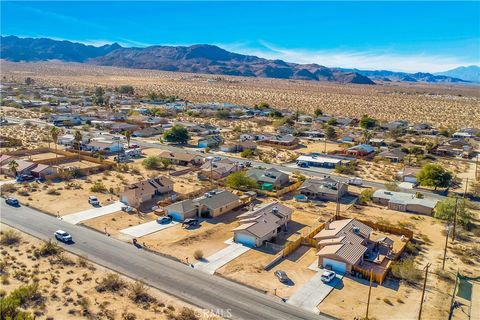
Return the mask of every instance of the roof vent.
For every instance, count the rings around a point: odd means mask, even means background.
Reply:
[[[273,207],[272,209],[272,213],[278,213],[278,211],[279,211],[277,207]]]
[[[355,226],[352,228],[352,229],[355,234],[359,234],[360,232],[360,228]]]

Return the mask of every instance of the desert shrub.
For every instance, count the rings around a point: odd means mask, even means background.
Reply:
[[[90,191],[93,192],[102,193],[107,191],[107,189],[103,184],[101,181],[97,181],[91,186]]]
[[[48,241],[44,241],[40,248],[39,247],[38,254],[41,256],[45,257],[59,254],[62,250],[60,246],[56,243],[49,239]]]
[[[344,174],[348,175],[352,175],[355,173],[355,169],[356,169],[355,163],[352,162],[345,165],[336,165],[335,170],[336,173]]]
[[[143,283],[139,281],[134,282],[130,287],[130,293],[129,298],[136,303],[148,304],[156,301],[156,299],[149,294],[148,291],[148,287]]]
[[[136,314],[130,312],[124,311],[121,316],[122,318],[122,320],[136,320],[137,318]]]
[[[422,279],[422,272],[415,267],[414,260],[412,257],[408,257],[392,264],[392,268],[391,270],[394,277],[404,280],[410,283],[415,283]]]
[[[0,298],[0,309],[1,319],[17,319],[28,320],[33,319],[31,313],[23,310],[31,304],[36,302],[40,302],[42,299],[38,286],[38,283],[33,283],[33,284],[20,287],[14,290],[9,294]]]
[[[247,188],[258,188],[258,186],[257,181],[252,178],[247,176],[244,172],[240,171],[236,171],[238,172],[231,173],[227,178],[226,183],[227,181],[227,186],[234,189]]]
[[[359,202],[362,204],[366,204],[367,202],[372,200],[373,195],[374,191],[374,190],[369,188],[364,190],[360,193],[359,200]]]
[[[21,241],[21,235],[17,232],[13,230],[8,230],[4,232],[3,232],[1,236],[0,237],[0,244],[3,245],[18,245]]]
[[[18,191],[18,194],[22,196],[28,196],[29,194],[30,193],[26,190],[22,190]]]
[[[195,250],[194,254],[194,258],[197,260],[199,260],[203,259],[204,255],[203,251],[198,249],[199,250]]]
[[[420,246],[416,243],[412,242],[414,241],[410,241],[406,244],[405,248],[405,252],[412,255],[417,255],[420,251]]]
[[[438,268],[435,272],[438,277],[439,278],[445,281],[449,282],[453,282],[455,279],[454,275],[452,273],[445,270],[443,270],[440,268]]]
[[[147,158],[142,161],[142,164],[145,169],[150,170],[155,170],[159,168],[160,166],[160,158],[156,156],[148,156]]]
[[[54,264],[58,264],[67,266],[71,266],[75,265],[75,264],[74,260],[69,257],[63,252],[59,252],[56,256],[55,254],[55,258],[50,260],[51,263]]]
[[[96,287],[97,292],[103,292],[108,291],[113,292],[117,292],[121,290],[125,287],[125,283],[120,277],[118,274],[110,273],[102,279]]]
[[[246,158],[250,158],[254,156],[255,154],[255,152],[251,149],[246,149],[241,152],[241,157]]]
[[[16,192],[17,188],[14,184],[6,184],[2,186],[1,185],[0,191],[1,189],[1,193],[12,193]]]
[[[399,191],[400,189],[396,183],[394,182],[387,182],[386,184],[385,182],[385,186],[384,184],[386,190],[393,191]]]
[[[50,195],[60,195],[60,193],[57,189],[53,188],[49,188],[47,191],[47,194]]]
[[[390,299],[386,298],[384,298],[383,301],[387,304],[393,306],[393,304]]]
[[[199,318],[196,314],[194,310],[186,307],[184,307],[181,311],[175,318],[175,320],[198,320]]]

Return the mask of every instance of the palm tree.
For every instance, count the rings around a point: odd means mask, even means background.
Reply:
[[[57,148],[58,138],[60,131],[57,127],[53,126],[50,130],[50,134],[54,143],[55,147],[55,159],[57,159]],[[55,162],[56,164],[56,161]]]
[[[364,143],[367,144],[368,144],[373,135],[370,131],[366,130],[363,131],[363,135]]]
[[[80,155],[80,151],[82,139],[82,135],[80,131],[78,130],[77,129],[74,133],[74,144],[76,145],[78,152],[79,157],[79,161],[81,160]]]
[[[17,173],[18,175],[17,169],[19,165],[18,165],[17,161],[13,160],[11,160],[8,164],[9,169],[13,172],[15,177],[17,176]]]
[[[123,134],[125,137],[127,141],[127,148],[130,148],[130,141],[132,133],[132,131],[128,130],[129,131],[124,131]]]

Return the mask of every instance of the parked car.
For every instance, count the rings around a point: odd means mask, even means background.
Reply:
[[[19,202],[16,198],[10,197],[5,200],[5,201],[8,205],[15,206],[19,206]]]
[[[274,275],[278,278],[280,282],[285,283],[289,281],[289,278],[285,272],[281,270],[278,270],[274,272]]]
[[[354,177],[350,177],[348,180],[348,184],[358,186],[362,186],[363,184],[363,180],[360,178]]]
[[[68,233],[62,230],[56,230],[54,234],[56,239],[59,241],[66,242],[64,243],[72,242],[73,240],[72,236]]]
[[[135,212],[136,210],[136,209],[130,206],[122,206],[121,210],[128,213]]]
[[[31,175],[24,174],[17,176],[16,179],[17,182],[25,182],[34,181],[35,179],[36,178]]]
[[[182,226],[193,227],[198,225],[199,223],[198,219],[190,218],[183,220]]]
[[[328,270],[321,275],[321,281],[325,283],[329,283],[331,281],[336,277],[336,273],[334,271]]]
[[[218,156],[213,157],[213,161],[212,159],[213,162],[220,161],[222,158]]]
[[[92,195],[93,196],[89,196],[88,200],[89,204],[93,205],[94,206],[98,206],[100,204],[98,199],[97,197]]]
[[[246,167],[251,167],[252,164],[251,161],[246,161],[245,164]]]
[[[161,217],[157,219],[157,223],[162,224],[167,224],[171,222],[172,222],[172,217],[170,216],[165,216]]]
[[[135,148],[139,148],[141,147],[137,144],[130,144],[130,148],[134,148],[135,150]]]

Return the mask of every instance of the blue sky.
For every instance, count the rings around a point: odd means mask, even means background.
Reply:
[[[73,40],[95,45],[116,42],[124,46],[145,46],[157,44],[174,45],[186,45],[200,43],[216,44],[226,49],[245,54],[252,54],[268,58],[279,58],[290,62],[307,63],[317,63],[332,67],[354,67],[364,69],[385,69],[399,71],[442,71],[462,65],[480,64],[480,2],[301,2],[126,2],[11,2],[1,1],[1,35],[12,35]]]

